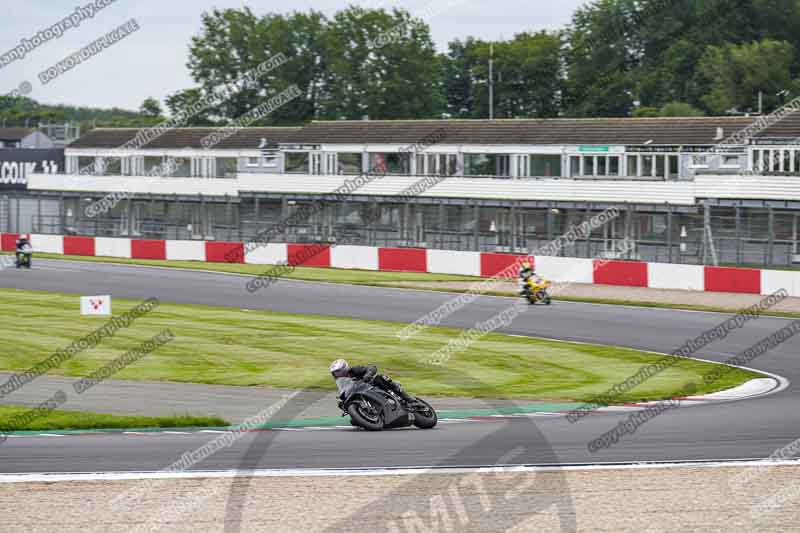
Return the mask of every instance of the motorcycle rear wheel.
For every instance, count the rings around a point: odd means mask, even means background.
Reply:
[[[375,412],[370,412],[366,410],[360,401],[352,404],[346,409],[351,418],[352,423],[369,431],[379,431],[383,430],[383,422],[382,417],[379,411],[372,403],[367,401]]]
[[[426,407],[421,411],[414,411],[414,425],[421,429],[430,429],[436,426],[438,419],[436,412],[426,401],[416,398],[417,403]]]

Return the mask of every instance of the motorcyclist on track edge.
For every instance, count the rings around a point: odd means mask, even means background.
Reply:
[[[24,252],[25,245],[26,246],[30,246],[30,242],[27,237],[23,236],[16,241],[16,251],[19,252]]]
[[[519,294],[522,296],[526,296],[528,291],[528,281],[532,276],[536,276],[531,264],[529,261],[524,261],[521,265],[519,273],[520,285],[520,290]]]
[[[22,236],[16,240],[15,264],[18,269],[23,267],[30,268],[31,266],[32,247],[29,240],[26,236]]]
[[[336,382],[339,393],[339,397],[348,390],[351,382],[355,379],[371,383],[375,386],[384,390],[390,391],[395,393],[410,404],[416,402],[416,399],[405,392],[400,384],[393,381],[386,375],[378,375],[376,365],[358,366],[350,366],[346,360],[342,359],[338,359],[330,365],[330,371],[333,377]]]

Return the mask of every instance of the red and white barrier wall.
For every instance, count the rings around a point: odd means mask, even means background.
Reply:
[[[35,234],[30,236],[35,251],[58,254],[160,260],[179,260],[209,262],[235,262],[264,265],[282,263],[306,266],[385,271],[422,272],[487,277],[496,275],[515,263],[520,256],[508,254],[451,251],[409,248],[383,248],[345,245],[329,247],[320,245],[271,243],[249,251],[245,256],[243,242],[152,240],[94,237],[41,235]],[[623,261],[604,261],[588,259],[539,256],[529,258],[539,275],[556,282],[566,282],[718,292],[769,294],[784,287],[791,296],[800,296],[800,272]],[[13,251],[19,234],[0,234],[0,250]]]

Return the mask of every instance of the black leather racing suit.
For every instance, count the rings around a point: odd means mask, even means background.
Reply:
[[[374,385],[385,390],[394,392],[408,402],[413,402],[416,400],[406,393],[400,384],[393,381],[386,375],[378,375],[376,365],[368,365],[366,366],[354,366],[350,367],[348,377],[370,382]]]

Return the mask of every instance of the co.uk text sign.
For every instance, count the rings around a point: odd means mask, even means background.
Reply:
[[[56,174],[63,171],[64,165],[63,150],[14,149],[0,149],[0,189],[26,189],[28,181],[28,176],[33,173]]]

